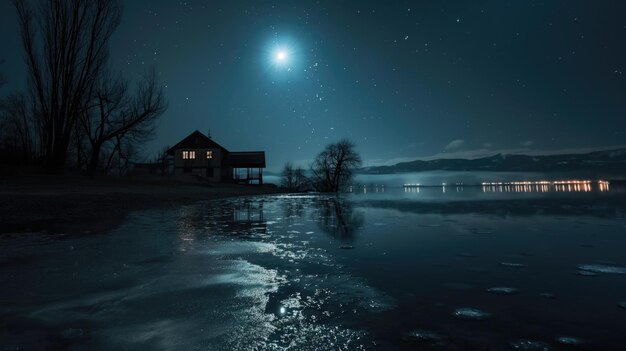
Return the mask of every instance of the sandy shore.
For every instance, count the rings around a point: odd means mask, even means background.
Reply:
[[[168,178],[156,177],[148,179],[117,179],[103,178],[93,179],[77,176],[32,176],[26,177],[0,179],[0,234],[4,235],[43,231],[51,233],[68,234],[85,234],[103,232],[114,228],[122,223],[130,212],[143,209],[153,208],[174,207],[199,201],[237,196],[269,194],[279,192],[277,188],[228,184],[210,185],[175,182]]]

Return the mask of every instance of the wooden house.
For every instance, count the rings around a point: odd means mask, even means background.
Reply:
[[[215,182],[232,182],[250,184],[263,184],[262,172],[266,165],[264,151],[255,151],[233,152],[226,149],[204,134],[196,130],[167,151],[169,173],[176,176],[193,176]]]

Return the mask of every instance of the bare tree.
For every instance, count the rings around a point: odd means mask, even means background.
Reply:
[[[305,173],[305,171],[302,167],[298,166],[294,171],[295,184],[295,188],[297,191],[301,191],[307,188],[310,181],[309,180]]]
[[[6,76],[2,73],[0,71],[0,87],[2,87],[5,83],[6,85],[7,80]],[[5,60],[4,59],[0,59],[0,65],[4,64],[5,62]]]
[[[281,186],[288,189],[293,189],[294,183],[295,182],[294,175],[294,167],[292,163],[288,161],[284,164],[282,172],[281,173]]]
[[[152,69],[138,84],[136,91],[129,91],[127,82],[121,77],[113,79],[108,74],[102,76],[98,85],[95,89],[92,97],[79,120],[82,132],[88,140],[91,148],[87,169],[92,173],[101,167],[101,156],[108,143],[113,146],[105,169],[109,168],[113,154],[117,153],[118,160],[125,159],[123,150],[137,149],[130,144],[147,140],[153,135],[155,123],[158,118],[166,109],[166,104],[162,89],[157,83],[156,73]]]
[[[164,175],[168,174],[168,151],[171,147],[167,145],[160,149],[162,150],[157,152],[157,154],[154,159],[153,163],[158,164],[159,166],[159,174]]]
[[[4,155],[11,158],[17,163],[26,163],[30,161],[35,147],[35,141],[32,134],[33,128],[32,120],[28,112],[28,108],[25,96],[19,93],[15,93],[8,96],[0,101],[0,111],[1,121],[0,126],[2,143],[5,152],[9,152],[11,155]]]
[[[132,161],[138,154],[138,149],[136,143],[132,140],[124,137],[124,135],[119,135],[115,137],[115,142],[112,150],[109,155],[108,159],[104,168],[105,171],[109,171],[113,169],[116,174],[123,175],[129,172]]]
[[[318,191],[327,192],[337,192],[346,184],[351,180],[354,170],[361,165],[361,159],[354,149],[355,145],[350,140],[343,140],[335,143],[327,145],[324,150],[316,158],[311,166],[312,180],[313,184]]]
[[[308,182],[304,169],[300,167],[294,167],[292,163],[288,161],[285,164],[281,173],[281,186],[289,190],[294,191],[299,191],[303,190]]]
[[[109,57],[108,45],[111,35],[120,23],[121,7],[118,0],[39,0],[38,6],[30,7],[25,0],[12,0],[17,11],[28,74],[29,92],[33,107],[33,114],[38,120],[39,135],[42,155],[47,165],[52,168],[64,167],[67,158],[68,150],[77,121],[81,114]]]
[[[167,151],[172,147],[168,145],[165,145],[167,146],[163,146],[160,150],[159,149],[151,162],[154,163],[161,163],[165,162],[167,157],[168,157]]]

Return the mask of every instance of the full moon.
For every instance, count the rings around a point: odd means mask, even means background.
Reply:
[[[276,60],[279,62],[283,62],[287,59],[287,55],[285,51],[281,50],[276,53]]]
[[[298,55],[297,46],[294,42],[286,39],[272,42],[268,48],[264,52],[264,58],[269,69],[272,70],[278,74],[284,74],[281,72],[291,72],[295,66],[297,66],[299,57]]]

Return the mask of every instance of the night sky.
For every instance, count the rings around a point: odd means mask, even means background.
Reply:
[[[626,144],[626,1],[443,1],[413,2],[389,1],[222,1],[149,1],[125,1],[122,23],[112,40],[112,66],[136,77],[154,64],[169,100],[169,109],[161,118],[155,139],[144,147],[144,154],[152,155],[165,145],[172,145],[194,130],[211,131],[214,140],[231,150],[266,150],[269,170],[278,170],[287,159],[305,165],[325,144],[346,137],[353,140],[367,165],[441,154],[472,156],[500,152],[541,152],[572,149],[598,149]],[[0,57],[5,60],[0,69],[10,80],[0,91],[1,96],[25,86],[24,69],[15,12],[9,1],[0,3]]]

